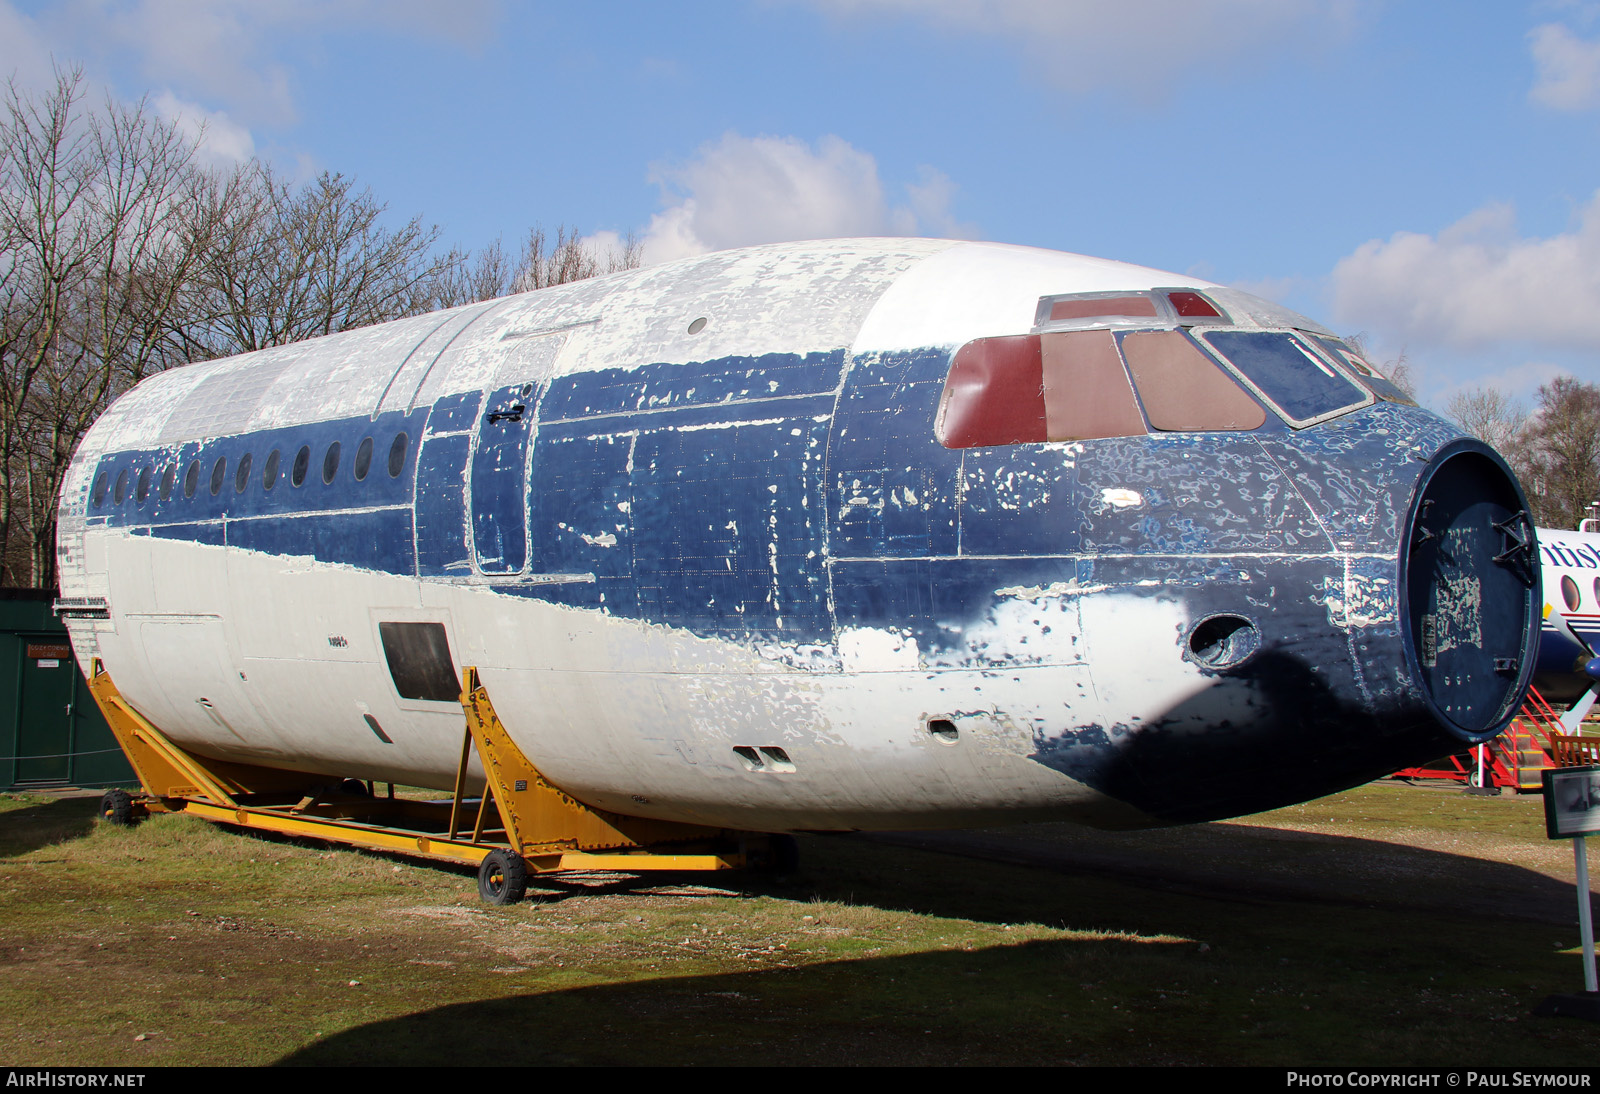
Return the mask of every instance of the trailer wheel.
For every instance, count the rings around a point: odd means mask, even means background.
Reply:
[[[525,894],[527,881],[526,864],[521,856],[511,851],[496,850],[489,853],[482,861],[479,872],[479,890],[481,898],[488,903],[498,905],[507,905],[519,902]]]
[[[106,790],[101,799],[100,810],[102,818],[111,824],[121,827],[131,826],[134,821],[134,809],[131,795],[125,790],[118,787]]]

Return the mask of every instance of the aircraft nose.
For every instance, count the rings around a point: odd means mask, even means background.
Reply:
[[[1404,652],[1417,685],[1440,726],[1455,736],[1474,743],[1494,736],[1519,707],[1532,671],[1538,633],[1538,557],[1534,531],[1521,490],[1503,460],[1479,442],[1462,439],[1445,446],[1429,461],[1420,478],[1401,546],[1402,627]]]

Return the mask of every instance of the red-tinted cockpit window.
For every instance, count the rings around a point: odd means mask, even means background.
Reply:
[[[954,355],[935,432],[945,447],[962,448],[1046,441],[1078,441],[1143,435],[1151,427],[1165,431],[1247,430],[1263,425],[1266,411],[1181,331],[1141,331],[1120,335],[1105,328],[975,340]]]
[[[980,340],[965,345],[955,356],[946,385],[937,434],[946,447],[961,448],[1045,441],[1070,441],[1145,434],[1147,429],[1111,331],[1088,330]]]
[[[1040,342],[1038,335],[979,339],[962,346],[954,357],[947,380],[936,432],[945,447],[959,448],[1047,441]]]
[[[1121,348],[1153,428],[1169,431],[1249,430],[1265,423],[1265,410],[1183,333],[1176,331],[1133,332],[1122,337]]]
[[[1048,439],[1052,441],[1084,440],[1139,435],[1147,431],[1131,384],[1116,347],[1114,334],[1109,329],[1045,334],[1041,337],[1044,395]]]
[[[1189,318],[1222,318],[1221,313],[1208,299],[1197,292],[1187,291],[1171,291],[1166,294],[1177,316]]]
[[[1062,299],[1051,302],[1048,318],[1053,322],[1057,321],[1124,317],[1155,318],[1158,314],[1154,301],[1146,295]]]

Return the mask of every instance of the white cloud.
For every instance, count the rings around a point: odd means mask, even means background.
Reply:
[[[228,167],[246,161],[255,154],[255,143],[249,130],[233,121],[225,111],[206,111],[197,104],[180,100],[169,90],[156,95],[150,103],[159,116],[173,123],[184,136],[198,142],[197,152],[200,162],[205,166]]]
[[[498,18],[499,0],[453,0],[448,4],[415,0],[64,0],[32,17],[21,15],[12,0],[0,0],[0,64],[22,71],[38,67],[39,58],[82,62],[103,82],[109,69],[128,64],[147,86],[168,87],[187,99],[212,104],[251,124],[284,125],[297,117],[291,62],[318,48],[325,34],[352,28],[370,34],[391,34],[471,48],[485,42]]]
[[[1188,71],[1227,72],[1239,58],[1285,41],[1298,53],[1345,37],[1364,4],[1358,0],[1152,0],[996,0],[810,0],[819,7],[849,18],[885,14],[920,19],[959,34],[990,34],[1017,39],[1044,80],[1078,93],[1106,86],[1128,91],[1147,101],[1160,98]]]
[[[923,164],[919,169],[919,182],[906,184],[909,217],[901,234],[910,235],[922,234],[947,238],[977,239],[978,233],[975,223],[958,221],[951,210],[958,187],[949,177],[929,166]]]
[[[1559,376],[1574,374],[1571,368],[1544,361],[1527,361],[1513,365],[1495,368],[1466,378],[1454,378],[1429,391],[1431,405],[1446,407],[1452,397],[1476,389],[1495,389],[1513,398],[1531,402],[1538,388],[1549,383]]]
[[[54,85],[54,78],[49,46],[35,19],[19,11],[10,3],[0,0],[0,80],[14,79],[21,89],[38,90]]]
[[[651,179],[662,187],[666,208],[653,217],[644,235],[644,260],[649,263],[731,247],[799,239],[900,234],[972,235],[971,226],[958,224],[949,210],[956,186],[946,177],[924,166],[919,181],[906,187],[907,202],[892,207],[885,195],[874,158],[835,136],[822,137],[815,148],[795,137],[745,137],[729,132],[720,141],[704,146],[688,164],[652,167]]]
[[[1530,99],[1547,107],[1564,110],[1581,110],[1600,105],[1600,41],[1586,41],[1578,38],[1565,25],[1545,23],[1529,32],[1529,45],[1537,70],[1537,80],[1529,94]]]
[[[1337,264],[1332,275],[1335,313],[1340,321],[1370,329],[1387,341],[1466,348],[1513,342],[1581,349],[1600,349],[1600,196],[1599,192],[1582,211],[1573,231],[1544,239],[1517,236],[1514,210],[1508,205],[1491,205],[1475,211],[1436,236],[1400,231],[1386,241],[1370,240]]]

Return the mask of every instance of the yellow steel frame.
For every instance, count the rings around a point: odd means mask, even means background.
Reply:
[[[423,802],[375,799],[345,799],[307,788],[314,775],[198,757],[173,742],[122,698],[99,658],[93,660],[88,685],[145,790],[141,802],[147,810],[190,813],[209,820],[254,829],[477,865],[492,851],[510,849],[522,856],[530,873],[583,870],[656,871],[700,871],[738,868],[747,864],[744,849],[757,835],[635,817],[591,808],[552,785],[521,751],[499,720],[475,666],[464,668],[461,699],[466,725],[445,831],[364,822],[355,818],[374,809],[415,819],[431,811]],[[489,785],[475,804],[467,795],[469,759],[476,751]],[[466,815],[475,806],[469,833]],[[485,839],[500,832],[504,840]]]

